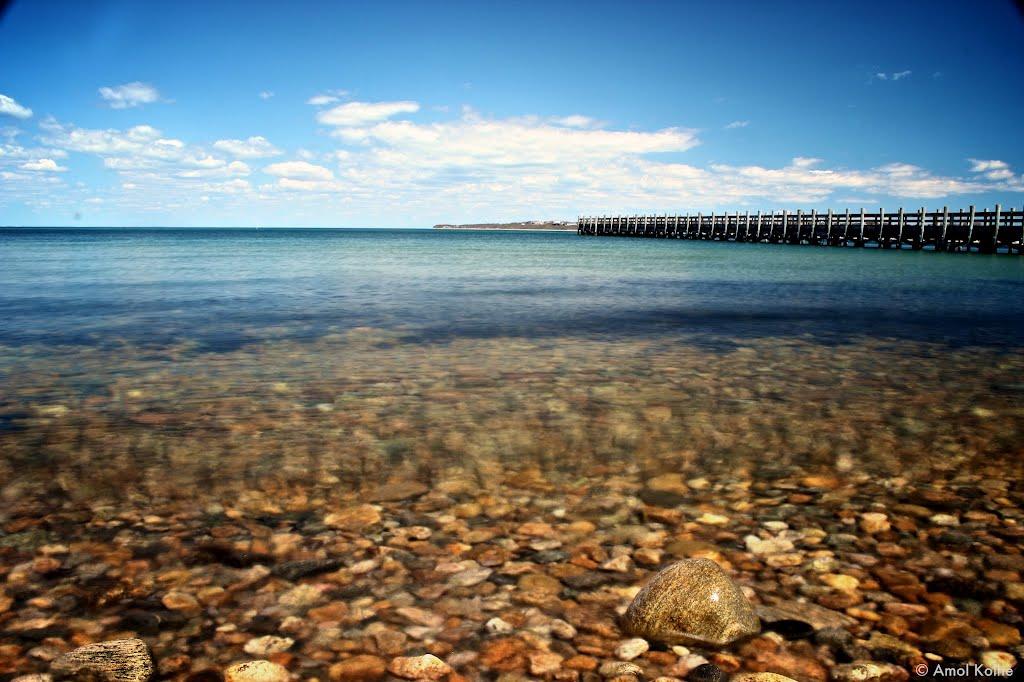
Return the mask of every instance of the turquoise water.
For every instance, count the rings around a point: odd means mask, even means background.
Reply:
[[[575,233],[391,230],[2,229],[0,239],[0,344],[97,345],[126,342],[157,347],[188,340],[201,349],[228,349],[271,338],[306,338],[362,326],[398,330],[412,339],[509,336],[581,336],[607,338],[666,333],[694,334],[709,343],[727,345],[745,337],[808,335],[831,344],[865,336],[1015,347],[1024,333],[1024,259],[1015,257],[720,243],[578,237]]]

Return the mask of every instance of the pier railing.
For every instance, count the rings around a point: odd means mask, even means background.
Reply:
[[[931,211],[922,208],[916,211],[868,212],[863,209],[838,211],[797,211],[716,213],[689,215],[582,217],[578,219],[578,235],[615,236],[810,245],[924,249],[928,247],[938,251],[1023,254],[1024,250],[1024,209],[1003,209],[998,204],[992,209],[977,210],[972,205],[968,209]]]

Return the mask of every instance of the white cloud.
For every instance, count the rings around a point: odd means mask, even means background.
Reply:
[[[0,114],[14,117],[20,119],[26,119],[32,116],[32,110],[19,104],[16,100],[4,94],[0,94]]]
[[[461,120],[441,123],[419,124],[407,121],[387,121],[366,127],[339,128],[332,134],[345,141],[369,146],[376,161],[392,165],[436,167],[465,166],[530,166],[564,164],[570,168],[585,161],[659,152],[682,152],[698,144],[695,133],[689,130],[670,128],[652,132],[577,129],[560,127],[528,119],[487,120],[468,112]]]
[[[339,101],[338,97],[332,95],[318,94],[308,99],[307,104],[315,106],[323,106]]]
[[[137,81],[113,87],[100,87],[99,92],[100,96],[109,103],[110,108],[121,109],[130,108],[158,101],[160,93],[151,85]]]
[[[889,73],[881,72],[874,73],[872,78],[881,81],[898,81],[906,78],[912,75],[912,70],[904,70],[902,71]]]
[[[47,158],[42,158],[40,159],[26,162],[20,165],[20,168],[24,170],[34,171],[55,172],[63,172],[68,170],[67,168],[59,165],[51,159]]]
[[[394,102],[349,102],[318,113],[316,118],[321,124],[337,126],[358,126],[385,120],[399,114],[417,112],[421,106],[416,102],[410,101],[396,101]]]
[[[263,169],[265,173],[283,178],[294,180],[331,180],[334,176],[332,172],[325,167],[303,161],[287,161],[269,165]]]
[[[215,141],[212,146],[218,150],[232,155],[236,157],[249,159],[270,157],[280,155],[282,152],[262,136],[253,136],[244,140],[238,139],[228,139]]]
[[[745,128],[750,125],[750,121],[746,120],[737,120],[731,122],[724,126],[725,129],[734,129]]]
[[[271,91],[264,90],[258,93],[259,97],[264,100],[268,100],[273,97],[274,97],[275,93]]]
[[[819,158],[809,157],[801,157],[799,156],[792,159],[792,166],[798,168],[809,168],[819,164],[823,161]]]
[[[333,149],[296,150],[291,158],[259,169],[268,176],[257,183],[244,159],[257,159],[278,149],[261,137],[218,140],[207,147],[176,139],[149,125],[120,129],[87,129],[47,119],[41,122],[40,147],[19,146],[15,137],[0,138],[0,178],[0,203],[14,196],[72,198],[80,190],[79,205],[87,196],[102,195],[110,211],[195,211],[204,196],[211,210],[259,210],[283,223],[292,220],[361,223],[397,206],[411,223],[435,220],[512,219],[538,215],[570,218],[581,211],[626,212],[677,210],[751,210],[830,204],[841,208],[855,197],[869,206],[893,206],[991,192],[1024,192],[1024,180],[1002,160],[972,159],[961,175],[939,175],[912,163],[894,162],[867,168],[848,169],[805,154],[777,165],[687,164],[686,152],[700,143],[696,131],[680,128],[641,131],[599,125],[587,116],[487,118],[466,107],[461,114],[423,123],[388,119],[392,112],[345,114],[358,124],[335,126],[325,141],[336,143]],[[119,181],[101,190],[64,182],[61,193],[52,191],[68,176],[53,168],[66,152],[95,155]]]
[[[329,90],[325,92],[317,94],[307,100],[307,104],[318,107],[325,106],[339,101],[349,95],[349,91],[341,89]]]
[[[237,178],[220,183],[212,183],[204,186],[204,191],[231,193],[243,193],[249,191],[251,187],[250,183],[246,180]]]
[[[251,170],[249,166],[243,162],[239,161],[234,161],[230,163],[221,162],[216,164],[210,163],[203,165],[199,165],[190,169],[178,171],[174,176],[180,178],[224,178],[238,176],[245,176],[250,174]]]
[[[125,130],[109,129],[87,129],[63,125],[49,118],[40,125],[44,132],[41,139],[48,144],[64,150],[105,155],[135,154],[150,159],[175,159],[184,157],[185,143],[176,139],[163,138],[159,130],[147,125],[139,125]]]
[[[575,114],[565,117],[556,119],[552,122],[562,126],[576,128],[585,128],[598,127],[600,123],[591,117]]]
[[[981,160],[972,158],[968,160],[971,162],[971,172],[976,173],[980,173],[990,180],[996,181],[1003,180],[1010,180],[1014,179],[1015,175],[1006,162],[999,160]]]
[[[981,160],[972,158],[968,160],[971,162],[971,171],[975,173],[1007,169],[1009,165],[1005,162],[1000,160]]]
[[[301,179],[281,177],[273,187],[288,191],[315,192],[327,193],[337,191],[341,189],[341,185],[333,180],[319,180]]]

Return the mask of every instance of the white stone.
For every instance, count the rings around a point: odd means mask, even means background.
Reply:
[[[625,661],[630,661],[638,657],[649,650],[649,644],[644,638],[633,638],[620,642],[615,649],[615,654],[618,659]]]
[[[244,651],[248,654],[260,657],[266,657],[276,653],[280,653],[288,650],[293,646],[294,640],[290,638],[270,635],[250,639],[244,646]]]
[[[487,621],[485,624],[486,629],[491,633],[496,634],[506,634],[514,631],[514,627],[509,623],[499,617],[494,617]]]

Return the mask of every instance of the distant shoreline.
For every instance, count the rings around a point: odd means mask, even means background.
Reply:
[[[442,224],[434,225],[432,229],[451,230],[507,230],[530,231],[575,231],[577,227],[575,222],[559,221],[523,221],[507,223],[453,224]]]

